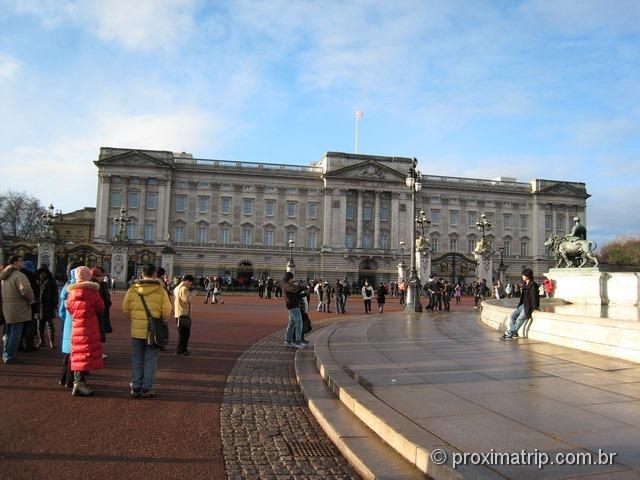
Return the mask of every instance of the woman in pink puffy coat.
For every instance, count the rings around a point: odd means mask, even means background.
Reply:
[[[90,396],[93,392],[86,384],[86,373],[91,370],[101,369],[104,365],[102,354],[102,347],[100,335],[99,320],[100,315],[104,309],[104,303],[99,292],[99,284],[90,281],[92,274],[89,268],[82,266],[75,270],[76,283],[68,286],[68,295],[66,301],[66,308],[72,316],[71,349],[70,357],[71,369],[74,373],[74,385],[72,394],[76,396]]]

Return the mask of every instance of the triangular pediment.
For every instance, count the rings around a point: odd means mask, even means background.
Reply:
[[[359,163],[328,172],[325,175],[326,178],[371,181],[382,181],[405,182],[406,175],[381,163],[370,160]]]
[[[585,192],[565,182],[561,182],[544,188],[535,193],[539,195],[556,195],[571,196],[575,196],[583,198],[588,198],[591,196]]]
[[[103,166],[150,166],[167,168],[171,168],[171,164],[160,159],[156,158],[141,151],[136,150],[132,150],[99,160],[96,164]]]

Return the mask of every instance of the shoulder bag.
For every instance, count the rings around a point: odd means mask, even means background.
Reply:
[[[144,296],[138,293],[144,307],[148,321],[148,328],[147,345],[163,348],[168,344],[169,338],[169,333],[168,324],[161,318],[157,318],[153,317],[146,303]]]

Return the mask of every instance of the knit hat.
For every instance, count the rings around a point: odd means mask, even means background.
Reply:
[[[75,277],[77,282],[90,281],[92,277],[92,272],[88,267],[84,266],[79,266],[75,271]]]
[[[24,262],[24,270],[28,271],[29,272],[34,273],[36,270],[35,266],[32,261],[28,260]]]
[[[98,267],[93,267],[95,268],[91,269],[91,274],[92,278],[97,278],[104,275],[104,274],[100,268]]]

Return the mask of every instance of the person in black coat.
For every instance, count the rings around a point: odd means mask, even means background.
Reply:
[[[384,282],[380,282],[376,293],[376,300],[378,305],[379,313],[383,313],[384,305],[386,301],[386,296],[388,292],[387,289],[383,283]]]
[[[518,306],[510,315],[510,327],[507,331],[501,338],[504,339],[510,339],[518,336],[518,330],[526,321],[532,317],[533,310],[539,310],[539,285],[533,280],[533,273],[531,269],[525,268],[522,273],[523,286]]]
[[[105,273],[100,267],[94,267],[91,271],[92,278],[91,280],[99,285],[99,292],[104,304],[104,309],[98,318],[99,322],[101,343],[106,343],[106,333],[112,333],[112,326],[110,320],[110,308],[112,304],[108,283],[104,281]],[[103,359],[107,356],[103,354]]]
[[[50,348],[55,348],[55,330],[54,319],[56,315],[59,299],[57,284],[52,274],[47,267],[42,267],[36,271],[36,278],[38,279],[40,291],[40,303],[38,323],[39,339],[39,347],[45,347],[45,330],[48,330],[48,336]]]
[[[31,305],[32,315],[31,320],[24,322],[22,333],[22,347],[24,351],[32,351],[40,349],[35,342],[35,338],[37,331],[37,324],[40,313],[40,287],[37,279],[35,275],[35,266],[32,261],[28,260],[24,262],[24,267],[21,272],[27,277],[34,294],[35,302]]]

